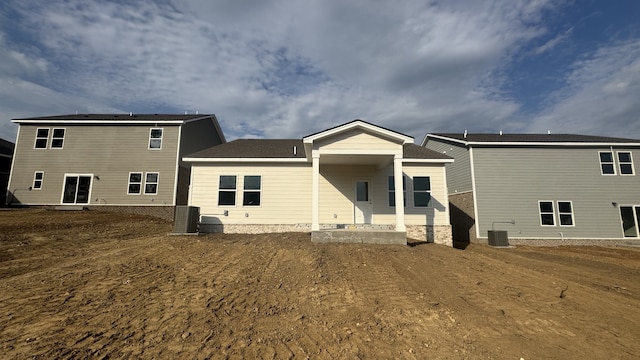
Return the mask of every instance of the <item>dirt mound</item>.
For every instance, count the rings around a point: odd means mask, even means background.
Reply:
[[[532,359],[637,358],[640,316],[640,250],[627,248],[575,247],[496,249],[472,244],[465,251],[429,244],[414,246],[311,243],[309,234],[166,236],[172,225],[161,220],[139,216],[97,212],[66,212],[21,210],[0,212],[0,336],[0,357],[9,359],[96,358],[423,358],[461,359],[478,358]]]

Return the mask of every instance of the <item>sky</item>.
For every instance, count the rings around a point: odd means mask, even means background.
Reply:
[[[442,0],[438,1],[324,0],[159,0],[113,1],[81,0],[5,0],[0,3],[0,137],[14,142],[18,125],[9,122],[14,118],[83,113],[215,113],[228,140],[239,138],[299,138],[358,118],[414,137],[419,144],[426,133],[445,132],[570,133],[640,138],[640,0]]]

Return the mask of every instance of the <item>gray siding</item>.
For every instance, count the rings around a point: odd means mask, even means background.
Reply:
[[[11,180],[10,189],[19,203],[36,205],[49,204],[60,204],[65,173],[93,174],[90,204],[125,205],[174,205],[179,126],[175,125],[163,125],[158,127],[164,128],[162,150],[148,150],[150,126],[136,125],[41,125],[22,125],[19,130],[14,159],[15,163]],[[127,189],[129,172],[159,172],[158,195],[127,195]],[[66,128],[63,149],[33,149],[37,128]],[[42,190],[28,190],[33,185],[34,171],[45,171]]]
[[[632,151],[636,176],[601,176],[598,151],[611,151],[608,147],[597,148],[539,147],[502,147],[498,148],[474,147],[473,152],[476,182],[477,219],[478,237],[486,237],[494,221],[515,220],[515,225],[507,224],[496,224],[496,229],[509,230],[509,237],[520,238],[623,238],[619,209],[612,203],[623,204],[640,204],[640,176],[637,165],[640,160],[640,149],[614,148],[614,151]],[[553,201],[556,207],[556,226],[541,226],[538,204],[539,199]],[[572,201],[575,226],[558,226],[557,211],[557,201]]]
[[[455,162],[446,164],[447,182],[448,190],[450,194],[472,191],[471,171],[469,151],[467,147],[453,142],[449,142],[437,139],[429,138],[425,146],[427,148],[445,154],[454,158]]]

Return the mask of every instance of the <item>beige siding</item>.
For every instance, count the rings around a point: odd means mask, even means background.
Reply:
[[[93,174],[90,204],[125,205],[173,205],[175,189],[176,163],[179,130],[179,126],[164,126],[162,150],[148,150],[150,126],[130,125],[101,125],[97,126],[85,125],[60,126],[56,125],[21,125],[16,146],[15,164],[10,186],[16,198],[23,204],[60,204],[65,174]],[[159,172],[158,195],[127,195],[128,178],[129,172]],[[34,149],[36,128],[66,128],[63,149]],[[27,190],[33,184],[34,171],[45,171],[42,190]]]
[[[319,198],[319,222],[325,224],[354,224],[354,184],[356,179],[371,180],[373,185],[373,179],[377,172],[376,167],[372,166],[336,165],[320,165]],[[376,198],[376,188],[372,187],[371,192],[374,199]],[[375,223],[375,214],[373,220]]]
[[[323,139],[317,140],[314,144],[314,149],[333,150],[402,150],[402,145],[376,135],[358,129],[354,129]]]
[[[285,166],[262,164],[249,164],[235,163],[222,166],[195,164],[192,168],[191,205],[200,207],[203,223],[251,224],[282,224],[311,223],[311,202],[312,192],[311,166],[307,164],[292,164]],[[242,206],[243,180],[244,175],[260,175],[262,183],[261,206]],[[237,175],[236,192],[236,206],[217,206],[220,175]],[[221,215],[227,209],[228,216]]]

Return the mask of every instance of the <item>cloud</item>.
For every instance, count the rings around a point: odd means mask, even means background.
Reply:
[[[560,34],[549,40],[542,45],[538,47],[533,50],[533,54],[538,55],[548,52],[552,50],[561,43],[567,40],[573,31],[573,27],[564,32]]]
[[[587,57],[575,63],[572,70],[566,78],[566,87],[550,95],[547,100],[551,104],[547,112],[535,118],[531,126],[531,131],[542,131],[549,128],[556,132],[579,132],[600,135],[611,135],[625,137],[638,137],[640,133],[640,104],[638,100],[640,93],[640,39],[619,42],[600,47]]]

